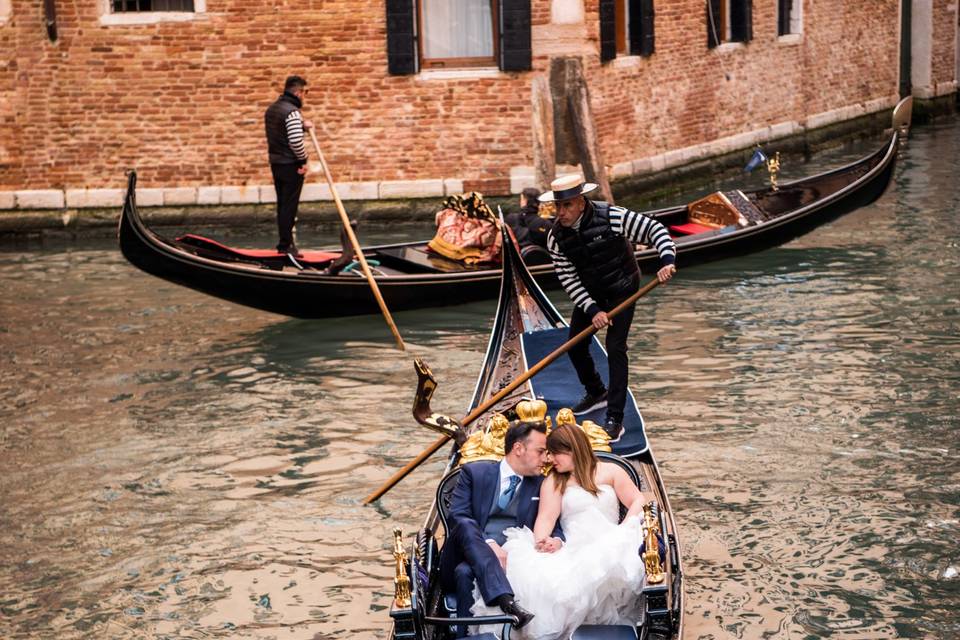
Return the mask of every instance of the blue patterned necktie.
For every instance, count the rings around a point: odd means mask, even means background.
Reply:
[[[520,476],[514,475],[509,478],[509,485],[500,496],[497,503],[500,509],[506,509],[509,504],[510,503],[521,480]]]

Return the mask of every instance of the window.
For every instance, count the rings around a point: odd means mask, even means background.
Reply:
[[[653,0],[600,0],[600,52],[602,61],[612,60],[618,55],[637,55],[648,56],[654,54],[654,15]]]
[[[706,0],[706,19],[707,25],[708,47],[712,48],[722,43],[731,42],[746,42],[752,39],[752,0]]]
[[[495,0],[420,0],[421,66],[427,68],[482,66],[495,66],[497,37]]]
[[[194,4],[193,0],[111,0],[112,11],[115,13],[134,12],[168,11],[175,12],[190,12],[194,11]]]
[[[802,7],[802,0],[778,0],[778,36],[782,36],[792,34],[800,34],[802,31],[802,21],[801,17]]]
[[[486,67],[495,66],[504,71],[523,71],[532,69],[530,0],[386,0],[388,71],[394,75],[416,74],[420,69]]]
[[[10,0],[0,0],[0,24],[2,24],[10,17],[11,13],[11,4]]]

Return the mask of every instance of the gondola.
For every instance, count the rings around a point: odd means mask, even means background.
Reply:
[[[569,409],[583,393],[568,357],[562,356],[489,408],[476,422],[465,445],[452,447],[449,461],[421,530],[409,550],[404,549],[400,530],[394,530],[397,593],[390,612],[394,623],[391,638],[419,640],[450,637],[452,625],[457,625],[455,595],[443,593],[438,574],[447,523],[447,511],[462,463],[468,464],[475,459],[498,459],[504,453],[489,445],[499,426],[506,429],[505,417],[525,398],[537,398],[546,403],[546,413],[559,423],[575,420]],[[576,633],[574,639],[654,638],[669,639],[681,637],[683,613],[683,577],[679,540],[672,510],[634,398],[629,393],[624,422],[626,433],[612,444],[603,435],[595,449],[602,450],[607,443],[612,451],[597,456],[623,466],[646,495],[654,497],[645,514],[648,529],[660,537],[660,548],[648,558],[646,581],[638,605],[646,614],[633,625],[591,626]],[[567,340],[569,328],[525,267],[514,243],[504,239],[504,265],[499,304],[483,364],[469,408],[472,411],[492,399],[511,382]],[[431,415],[434,422],[450,424],[425,408],[436,386],[426,366],[419,362],[420,384],[414,405],[414,416],[422,423],[438,428],[423,416]],[[600,372],[606,377],[606,355],[594,335],[590,347]],[[513,618],[503,615],[484,618],[485,624],[502,624],[507,638]],[[578,418],[586,430],[602,419],[603,408]],[[487,443],[477,448],[470,443]]]
[[[127,260],[147,273],[233,302],[292,317],[319,318],[379,313],[379,307],[365,278],[356,270],[345,269],[333,275],[327,267],[343,255],[338,252],[308,251],[295,263],[273,250],[236,249],[193,234],[169,240],[149,229],[137,211],[135,192],[137,173],[131,170],[119,227],[119,245]],[[647,212],[669,228],[678,246],[677,265],[682,268],[719,259],[751,253],[782,244],[880,197],[891,181],[897,155],[900,126],[909,121],[910,103],[907,97],[894,111],[894,133],[882,148],[851,164],[814,176],[754,191],[728,191],[696,203]],[[495,297],[500,284],[500,265],[466,265],[431,252],[424,241],[365,247],[364,255],[375,268],[375,278],[388,308],[395,311],[449,305]],[[523,256],[531,272],[545,288],[558,286],[549,257],[543,249],[526,247]],[[652,273],[659,267],[659,257],[653,248],[639,248],[635,255],[643,273]]]

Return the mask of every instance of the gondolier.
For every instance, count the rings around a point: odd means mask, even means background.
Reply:
[[[275,187],[278,231],[279,235],[277,251],[299,257],[293,238],[293,230],[296,220],[300,196],[306,172],[307,156],[303,132],[312,128],[312,122],[303,118],[301,111],[306,93],[306,79],[293,75],[286,79],[283,94],[266,109],[264,118],[270,165]]]
[[[628,367],[626,341],[635,308],[633,304],[613,320],[606,317],[608,312],[639,289],[640,273],[634,253],[634,244],[655,247],[661,259],[657,277],[661,283],[668,281],[675,272],[676,247],[666,228],[653,218],[604,202],[588,200],[584,195],[597,188],[597,184],[585,183],[580,175],[573,174],[553,180],[550,191],[540,196],[540,201],[556,203],[556,220],[546,242],[559,280],[575,305],[570,324],[570,337],[574,336],[591,324],[598,329],[608,327],[606,338],[609,367],[609,389],[604,383],[589,352],[589,342],[585,341],[570,349],[569,355],[586,395],[573,408],[575,415],[582,415],[596,409],[607,407],[604,429],[615,442],[621,436],[627,389]]]

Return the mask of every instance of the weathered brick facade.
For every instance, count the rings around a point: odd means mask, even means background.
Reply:
[[[41,0],[12,0],[8,16],[0,19],[0,208],[40,206],[59,190],[70,207],[116,200],[126,168],[137,167],[143,188],[164,189],[143,204],[269,201],[270,183],[261,118],[287,73],[300,73],[310,81],[306,112],[317,124],[328,162],[349,196],[428,195],[478,187],[491,193],[516,190],[532,169],[531,80],[537,74],[548,73],[552,57],[580,55],[586,73],[603,158],[614,176],[647,171],[887,107],[894,104],[899,81],[899,0],[846,1],[804,0],[802,35],[777,38],[777,0],[753,0],[753,40],[707,49],[704,0],[656,0],[656,53],[650,57],[623,56],[602,65],[599,59],[599,0],[583,0],[583,24],[551,24],[557,5],[573,6],[580,0],[531,0],[533,72],[425,72],[409,76],[388,76],[384,0],[207,0],[193,19],[142,24],[112,24],[105,0],[56,0],[58,41],[47,40]],[[956,0],[933,0],[932,65],[934,78],[955,81]],[[39,195],[12,198],[12,191],[39,190]],[[312,197],[329,197],[316,189]]]

